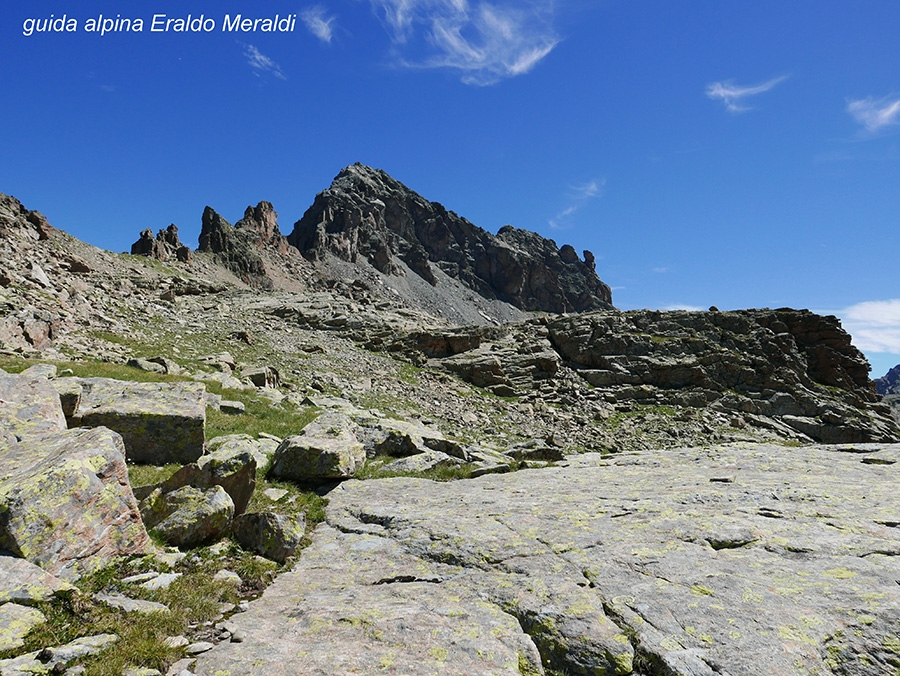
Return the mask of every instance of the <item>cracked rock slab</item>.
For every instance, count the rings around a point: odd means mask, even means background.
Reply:
[[[244,636],[242,643],[222,643],[200,657],[194,670],[197,675],[274,676],[293,674],[371,674],[386,673],[431,676],[438,673],[520,675],[520,665],[530,665],[533,673],[540,673],[538,653],[514,617],[452,578],[457,568],[423,561],[404,552],[404,548],[392,539],[363,533],[345,533],[323,524],[315,532],[315,540],[292,572],[282,575],[247,612],[231,618],[238,632]]]
[[[201,664],[200,674],[252,673],[253,660],[271,660],[273,673],[388,673],[379,660],[401,664],[394,673],[525,673],[504,658],[502,669],[484,657],[510,654],[484,644],[497,626],[509,627],[509,642],[516,636],[537,648],[543,664],[563,673],[627,674],[681,676],[830,674],[872,676],[895,672],[900,664],[900,508],[896,495],[898,464],[862,462],[865,457],[900,460],[900,445],[867,446],[863,455],[853,447],[734,444],[709,448],[650,451],[610,457],[591,454],[570,457],[565,466],[445,483],[408,478],[345,482],[330,493],[326,524],[314,532],[312,547],[302,552],[295,571],[283,577],[240,619],[248,635],[244,644],[218,647]],[[443,671],[427,658],[434,647],[462,651]],[[468,627],[479,640],[470,645],[458,630]]]

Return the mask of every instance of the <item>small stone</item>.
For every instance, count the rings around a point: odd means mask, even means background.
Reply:
[[[278,501],[289,493],[286,489],[269,488],[263,491],[263,493],[265,496],[274,502]]]
[[[185,648],[185,652],[190,655],[195,655],[203,653],[211,650],[214,646],[212,642],[201,641],[189,645]]]
[[[221,400],[218,405],[219,410],[223,413],[231,415],[239,415],[245,413],[245,404],[239,401],[225,400]]]
[[[167,588],[177,579],[182,576],[182,573],[165,573],[157,576],[140,585],[143,588],[149,590],[158,590]]]
[[[216,573],[213,578],[214,581],[225,582],[233,584],[236,586],[240,586],[242,582],[241,578],[237,573],[223,569]]]
[[[190,644],[190,641],[184,636],[173,636],[165,639],[164,643],[167,647],[174,648],[179,648],[184,647]]]

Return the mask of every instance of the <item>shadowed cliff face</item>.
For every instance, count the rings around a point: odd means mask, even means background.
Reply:
[[[585,252],[585,260],[581,261],[571,246],[557,247],[556,243],[533,233],[506,226],[495,236],[433,202],[429,202],[382,171],[357,164],[343,170],[328,189],[320,193],[287,239],[308,258],[316,261],[327,252],[349,262],[365,259],[385,275],[403,275],[404,265],[434,286],[438,283],[435,267],[487,298],[501,300],[527,311],[537,310],[557,313],[612,308],[611,289],[596,276],[592,254]]]

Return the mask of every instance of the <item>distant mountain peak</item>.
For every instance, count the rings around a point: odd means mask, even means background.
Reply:
[[[611,289],[597,277],[592,253],[586,252],[582,261],[571,246],[557,247],[556,243],[535,233],[506,226],[495,236],[435,202],[430,202],[381,170],[357,163],[340,170],[329,188],[317,195],[313,204],[295,225],[287,240],[308,258],[316,261],[328,253],[352,264],[364,259],[385,275],[402,275],[409,269],[433,286],[439,283],[439,271],[459,281],[485,298],[501,300],[525,311],[574,312],[612,308]]]

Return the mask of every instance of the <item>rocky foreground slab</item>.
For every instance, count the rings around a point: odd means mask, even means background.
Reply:
[[[570,458],[564,466],[443,484],[409,478],[346,482],[329,494],[328,515],[293,571],[280,577],[246,613],[234,619],[244,642],[220,645],[199,659],[196,674],[531,674],[546,673],[709,675],[895,674],[900,666],[900,509],[896,491],[900,445],[792,446],[742,444],[707,448],[644,452],[611,457],[589,454]]]

